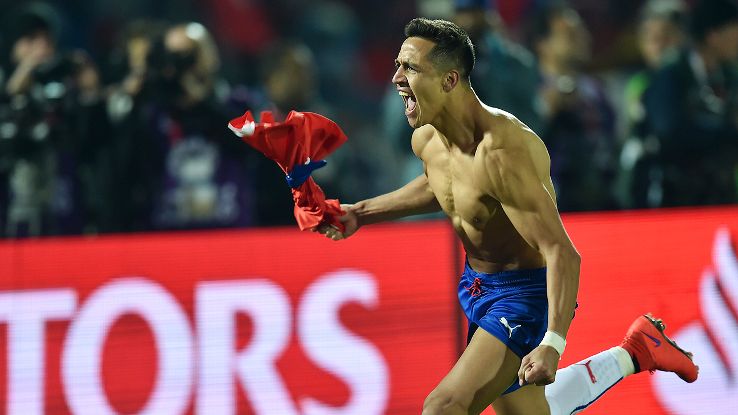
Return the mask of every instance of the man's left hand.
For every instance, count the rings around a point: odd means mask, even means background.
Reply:
[[[534,384],[540,386],[546,385],[554,382],[560,357],[557,351],[552,346],[540,345],[522,359],[520,368],[518,372],[519,382],[521,386],[528,384]]]

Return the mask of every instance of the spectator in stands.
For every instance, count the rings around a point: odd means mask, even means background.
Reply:
[[[537,55],[543,81],[539,92],[542,100],[545,126],[538,132],[547,145],[551,156],[552,176],[557,193],[559,209],[563,211],[609,209],[616,207],[613,189],[615,170],[615,114],[600,82],[583,71],[590,58],[590,36],[576,11],[564,3],[556,2],[543,7],[534,19],[530,36],[531,47]]]
[[[156,39],[162,36],[167,27],[164,23],[147,19],[139,19],[131,22],[124,27],[115,47],[109,58],[108,75],[112,77],[112,83],[109,87],[108,96],[108,110],[112,121],[116,123],[124,119],[130,112],[133,107],[133,101],[138,98],[146,79],[148,59],[152,46]]]
[[[455,0],[455,13],[452,20],[467,32],[475,45],[476,60],[472,82],[475,91],[482,101],[514,114],[536,132],[541,126],[540,104],[537,100],[537,93],[541,80],[533,54],[522,46],[512,42],[504,36],[500,17],[493,6],[495,0]]]
[[[295,15],[294,27],[290,28],[290,35],[301,40],[312,52],[319,71],[315,73],[320,95],[330,104],[344,111],[359,112],[365,105],[359,93],[360,86],[356,84],[356,74],[362,72],[360,52],[361,21],[355,10],[346,1],[328,0],[314,0],[309,2],[295,2],[289,9],[290,14]]]
[[[319,91],[318,70],[312,50],[303,43],[295,41],[281,41],[269,46],[260,63],[260,76],[263,98],[255,109],[271,111],[276,120],[283,120],[291,110],[315,112],[340,122],[330,107],[322,98]],[[294,223],[291,193],[286,185],[283,172],[270,160],[260,156],[256,161],[263,173],[257,185],[260,202],[259,224],[284,225]],[[327,194],[334,194],[338,192],[340,177],[338,167],[340,154],[332,155],[328,165],[314,172],[313,176]]]
[[[671,59],[685,47],[687,36],[685,32],[686,6],[682,0],[650,0],[641,9],[638,24],[638,45],[646,67],[628,79],[625,90],[624,113],[627,122],[628,134],[620,154],[620,171],[625,183],[623,206],[641,208],[660,206],[662,197],[662,181],[663,173],[658,161],[660,145],[657,137],[649,132],[646,120],[646,114],[642,100],[643,94],[651,83],[654,73],[659,70],[665,60]]]
[[[644,96],[644,103],[649,132],[659,138],[663,171],[663,206],[674,206],[731,203],[736,203],[736,163],[738,159],[738,75],[736,71],[736,60],[738,56],[738,5],[732,0],[704,0],[696,4],[691,16],[691,31],[693,46],[683,51],[657,72]]]
[[[128,164],[137,168],[136,181],[128,184],[139,194],[135,218],[147,218],[142,222],[133,224],[140,228],[167,229],[184,229],[249,226],[255,223],[255,173],[248,162],[248,157],[257,155],[245,145],[225,135],[225,124],[230,116],[215,94],[219,57],[217,49],[207,29],[201,24],[192,22],[169,27],[161,38],[152,43],[146,66],[146,74],[138,102],[120,130],[127,132],[120,140],[135,140]]]
[[[118,232],[151,229],[152,194],[155,192],[152,178],[155,174],[154,151],[141,151],[151,145],[149,136],[139,131],[145,123],[143,111],[147,98],[143,92],[144,86],[147,80],[149,55],[156,40],[162,37],[166,27],[164,23],[146,19],[132,21],[124,27],[109,60],[109,76],[114,81],[107,89],[107,113],[113,128],[109,133],[113,138],[102,156],[109,167],[105,179],[111,184],[105,188],[101,198],[109,207],[105,210],[108,227],[104,230]]]
[[[292,110],[317,112],[329,117],[333,115],[331,109],[318,93],[317,71],[318,71],[312,51],[305,45],[298,42],[282,41],[269,48],[262,58],[261,65],[261,80],[267,102],[266,108],[272,111],[276,119],[282,119]]]
[[[106,130],[104,109],[101,93],[100,79],[95,63],[82,51],[65,52],[57,46],[57,36],[60,24],[53,9],[42,3],[32,3],[13,14],[9,25],[12,44],[11,57],[12,68],[0,94],[0,116],[3,126],[0,154],[1,205],[5,207],[0,221],[3,225],[1,233],[10,237],[67,234],[98,231],[100,209],[94,197],[101,184],[97,179],[99,153],[105,142],[99,138]]]
[[[317,75],[318,69],[311,50],[303,43],[291,41],[284,41],[273,45],[264,56],[261,65],[261,82],[263,86],[266,102],[262,107],[272,111],[277,119],[282,119],[292,110],[317,112],[334,120],[344,129],[350,124],[350,140],[329,157],[328,165],[313,172],[313,177],[329,196],[339,194],[349,198],[359,198],[386,185],[384,178],[391,177],[392,158],[387,141],[377,142],[375,128],[370,132],[360,124],[351,124],[351,111],[344,108],[338,112],[322,98]],[[292,201],[286,188],[284,192],[274,192],[273,189],[284,187],[284,177],[273,167],[268,167],[276,173],[259,181],[260,195],[273,194],[272,200],[264,199],[274,204],[268,217],[262,216],[261,219],[270,223],[293,223],[292,213]]]

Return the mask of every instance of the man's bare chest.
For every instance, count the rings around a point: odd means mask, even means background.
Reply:
[[[444,212],[451,218],[455,225],[465,223],[479,229],[484,228],[500,209],[499,203],[492,197],[483,193],[474,173],[474,160],[472,155],[439,155],[426,160],[426,171],[429,184]]]

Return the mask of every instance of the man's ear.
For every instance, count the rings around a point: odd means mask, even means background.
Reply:
[[[445,92],[449,92],[455,88],[458,84],[460,80],[460,75],[458,71],[454,69],[449,71],[445,73],[443,80],[443,89]]]

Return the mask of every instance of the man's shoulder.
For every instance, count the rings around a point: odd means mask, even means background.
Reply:
[[[437,130],[430,124],[426,124],[414,130],[411,139],[411,144],[413,151],[416,155],[416,156],[420,157],[423,150],[432,140]]]
[[[525,147],[529,135],[535,136],[535,133],[514,115],[504,110],[493,107],[486,107],[488,113],[486,131],[479,148],[485,151],[496,150],[513,150],[521,147]]]
[[[475,157],[477,169],[481,168],[489,174],[493,171],[500,173],[508,169],[516,169],[522,166],[531,166],[539,161],[548,160],[548,154],[544,143],[534,132],[512,114],[502,110],[490,108],[490,125],[478,147]]]

